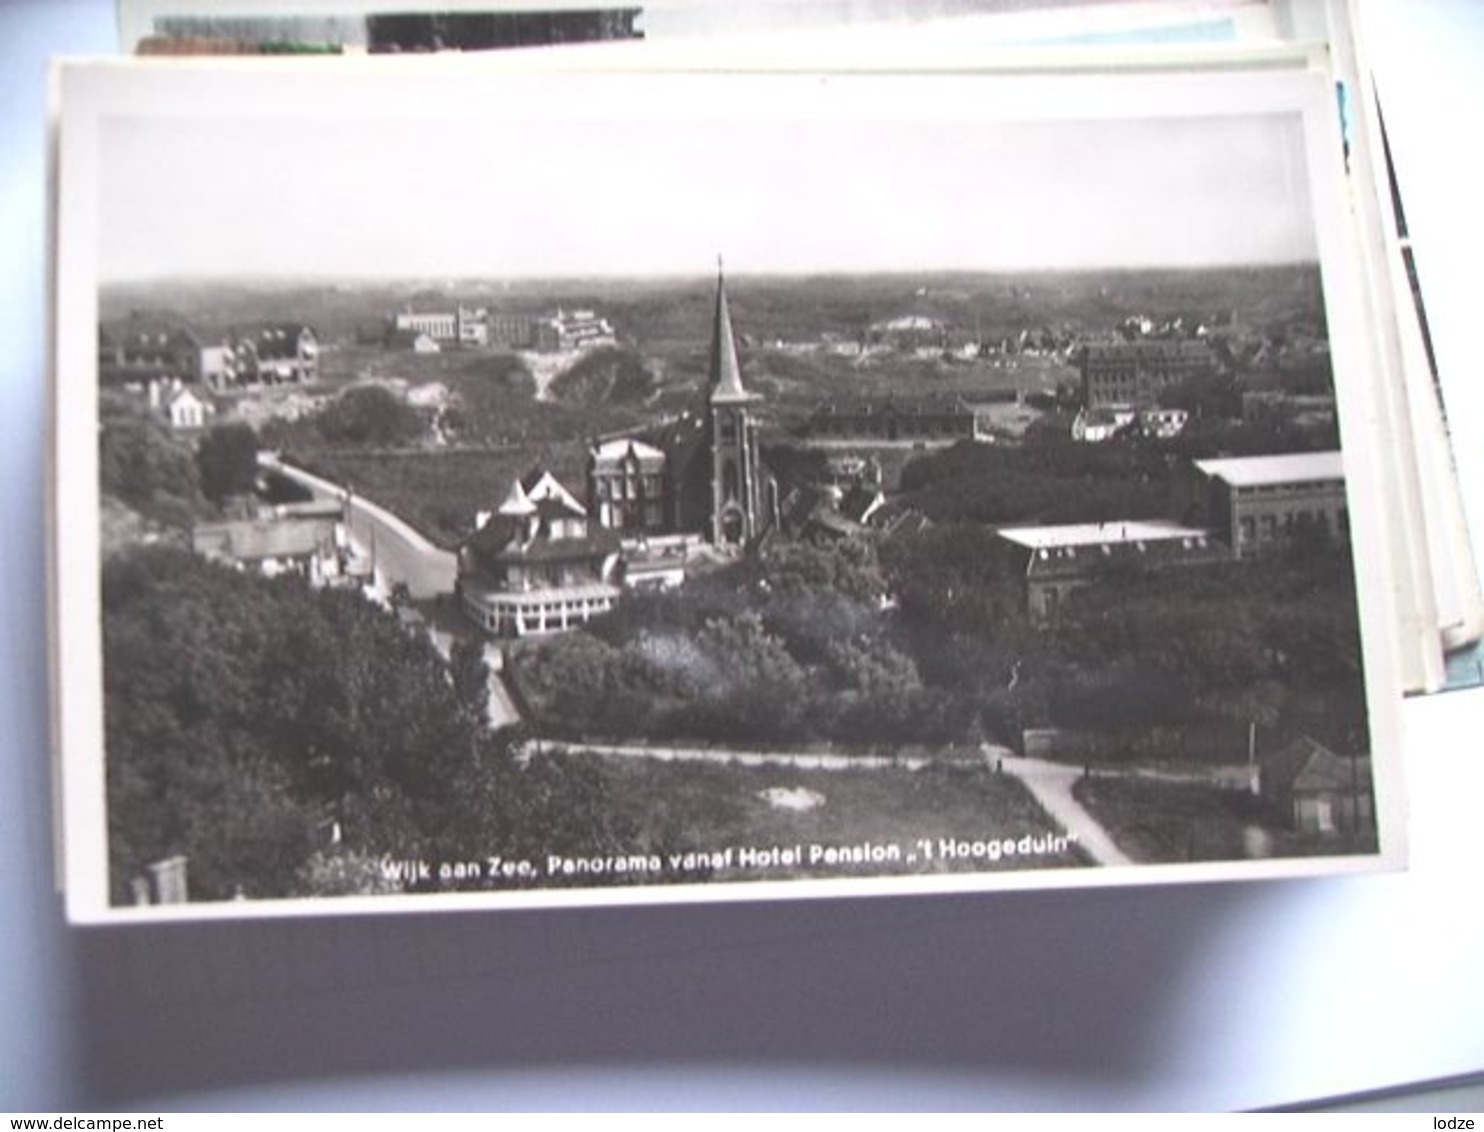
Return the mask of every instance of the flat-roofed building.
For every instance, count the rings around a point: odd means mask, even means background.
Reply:
[[[273,514],[262,514],[254,518],[197,524],[192,531],[192,548],[205,557],[270,577],[286,574],[304,575],[313,585],[351,586],[370,579],[370,562],[352,545],[340,503],[319,502],[281,507]]]
[[[1228,553],[1207,529],[1159,520],[1120,520],[1104,522],[999,529],[998,536],[1018,553],[1023,561],[1028,615],[1035,624],[1054,624],[1070,594],[1121,568],[1156,569],[1204,565],[1225,560]]]
[[[1230,546],[1235,557],[1242,558],[1287,544],[1295,534],[1320,534],[1335,542],[1349,540],[1349,517],[1342,456],[1338,449],[1304,453],[1200,460],[1193,462],[1198,517],[1207,524]]]
[[[434,340],[440,342],[453,342],[459,340],[459,315],[457,311],[427,311],[419,312],[408,310],[395,313],[394,322],[396,330],[413,334],[425,334]]]
[[[585,350],[617,344],[617,336],[610,322],[591,310],[564,311],[559,309],[558,313],[551,323],[555,336],[557,351]]]

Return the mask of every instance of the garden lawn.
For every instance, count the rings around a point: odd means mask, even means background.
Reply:
[[[1075,848],[1029,856],[1006,854],[997,861],[967,856],[948,860],[941,851],[942,838],[960,842],[1018,840],[1028,835],[1045,841],[1059,830],[1018,782],[985,766],[937,764],[914,770],[896,767],[831,770],[747,766],[715,762],[675,762],[587,754],[570,756],[594,761],[601,777],[605,806],[620,828],[631,825],[648,851],[666,854],[733,852],[733,865],[668,879],[754,880],[1008,870],[1075,866],[1086,863]],[[846,848],[898,846],[901,860],[861,864],[808,862],[810,846]],[[800,846],[805,859],[797,866],[744,867],[739,863],[742,849],[764,850]],[[785,803],[819,796],[813,808],[797,809]],[[930,855],[920,850],[921,840],[932,843]],[[770,801],[769,794],[784,799],[785,805]]]

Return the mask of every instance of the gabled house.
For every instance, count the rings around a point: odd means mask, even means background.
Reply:
[[[1269,808],[1297,833],[1320,837],[1375,836],[1375,823],[1371,761],[1368,756],[1353,753],[1342,756],[1309,736],[1302,736],[1261,759],[1260,794]]]
[[[488,631],[500,636],[517,637],[561,631],[578,626],[613,608],[620,594],[620,536],[591,520],[582,504],[548,472],[539,469],[523,479],[517,479],[494,514],[481,514],[478,527],[459,550],[458,592],[466,614]]]
[[[188,386],[179,386],[163,401],[163,414],[170,428],[178,432],[191,432],[203,429],[215,413],[215,406],[209,399]]]
[[[340,504],[316,502],[279,508],[275,513],[221,522],[197,524],[192,531],[192,549],[203,556],[270,577],[286,574],[302,575],[315,585],[353,585],[365,579],[369,564],[363,561],[351,544]]]
[[[150,411],[174,432],[186,433],[197,432],[207,427],[216,411],[214,403],[199,388],[187,385],[178,379],[151,380],[146,388]]]
[[[179,320],[164,316],[153,316],[135,312],[123,321],[106,323],[99,328],[98,361],[98,380],[102,385],[134,383],[145,384],[151,381],[176,381],[193,384],[202,378],[202,341],[194,331]]]
[[[319,343],[314,330],[307,325],[296,323],[268,323],[235,332],[231,342],[236,361],[235,380],[239,385],[303,384],[314,381],[318,375]]]
[[[589,496],[593,503],[595,517],[602,526],[620,531],[646,533],[661,532],[667,529],[666,454],[658,448],[633,438],[625,437],[603,441],[590,449],[588,467]]]

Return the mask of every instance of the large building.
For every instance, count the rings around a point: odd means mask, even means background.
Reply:
[[[1027,608],[1031,621],[1039,625],[1054,624],[1070,594],[1121,568],[1156,569],[1196,566],[1225,560],[1226,552],[1207,530],[1164,521],[1128,520],[1091,523],[999,529],[998,537],[1015,549],[1024,571]]]
[[[661,533],[671,528],[666,487],[666,455],[660,449],[633,438],[625,437],[601,442],[589,452],[588,483],[590,509],[601,526],[622,532]]]
[[[459,311],[417,311],[409,310],[397,312],[394,318],[395,329],[411,335],[424,334],[438,342],[454,342],[459,340]]]
[[[318,377],[319,343],[313,328],[303,324],[291,323],[266,323],[236,332],[229,343],[233,355],[232,380],[239,385],[267,385],[300,384],[314,381]]]
[[[296,322],[267,322],[236,328],[208,344],[198,332],[178,321],[135,314],[123,322],[104,324],[99,331],[99,379],[102,384],[136,383],[147,386],[151,381],[200,383],[220,392],[245,386],[312,382],[318,377],[319,341],[312,327]]]
[[[539,470],[513,483],[508,495],[493,515],[482,516],[478,528],[460,550],[458,591],[466,613],[486,630],[499,636],[520,637],[572,629],[613,608],[620,592],[620,536],[592,521],[583,505],[549,473]]]
[[[1144,339],[1127,342],[1091,343],[1081,347],[1079,358],[1084,409],[1091,410],[1117,406],[1144,409],[1155,407],[1161,391],[1191,379],[1210,376],[1215,372],[1214,357],[1204,341],[1185,339]]]
[[[410,309],[395,313],[392,326],[401,335],[415,339],[422,335],[439,344],[455,344],[471,347],[484,347],[491,343],[491,327],[488,311],[483,308],[469,308],[461,305],[451,311],[414,311]]]
[[[667,425],[642,435],[643,444],[664,454],[663,499],[664,529],[671,533],[697,533],[716,548],[729,552],[740,551],[777,522],[777,486],[759,456],[757,411],[762,399],[743,384],[724,280],[718,277],[706,384],[702,399]]]
[[[549,322],[550,337],[538,333],[538,348],[554,349],[560,352],[587,350],[616,344],[617,337],[611,323],[591,310],[559,311]]]
[[[98,381],[103,385],[133,383],[145,385],[152,381],[176,381],[191,384],[201,380],[203,343],[195,332],[178,320],[136,313],[124,321],[100,325],[98,351]]]
[[[1189,513],[1214,529],[1239,559],[1284,545],[1296,534],[1320,535],[1332,541],[1349,541],[1349,516],[1342,459],[1338,450],[1194,461],[1194,505]]]

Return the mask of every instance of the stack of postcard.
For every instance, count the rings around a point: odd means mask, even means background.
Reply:
[[[884,47],[878,28],[858,38],[664,39],[551,51],[77,61],[56,68],[52,610],[60,877],[76,921],[783,898],[1278,877],[1397,868],[1406,862],[1400,696],[1442,685],[1444,649],[1476,637],[1481,603],[1370,96],[1343,5],[1320,27],[1222,43],[1008,46],[933,27]],[[1269,4],[1231,4],[1233,20],[1278,20]]]

